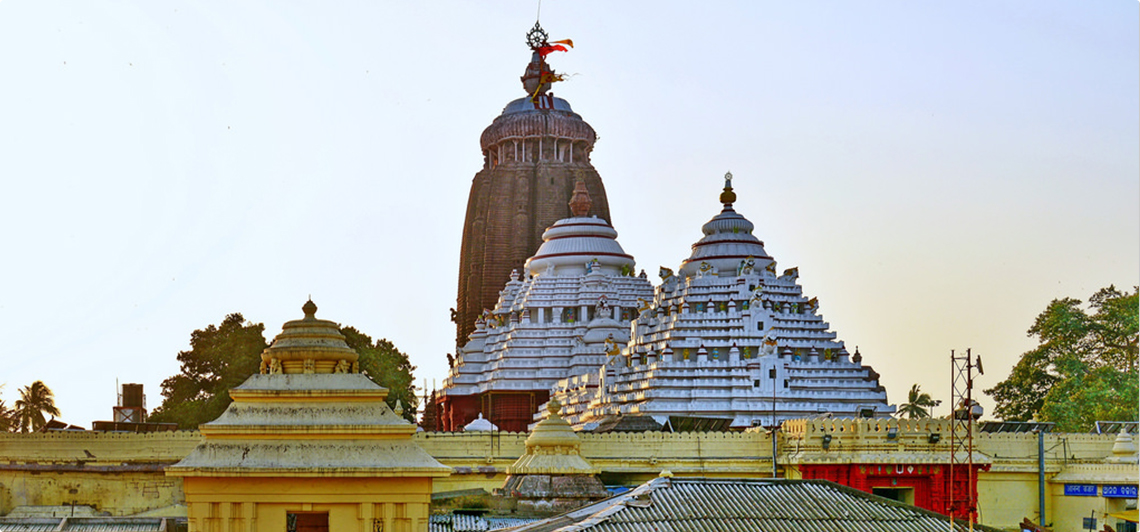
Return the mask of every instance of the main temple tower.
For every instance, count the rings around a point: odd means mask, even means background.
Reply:
[[[589,159],[597,136],[593,128],[574,112],[566,100],[555,97],[549,88],[562,78],[546,63],[546,56],[555,51],[565,51],[570,41],[550,42],[546,33],[537,22],[526,38],[533,55],[521,79],[526,96],[510,102],[480,137],[485,164],[473,179],[463,231],[458,278],[457,304],[453,317],[457,327],[457,345],[463,345],[474,328],[474,322],[484,311],[494,306],[512,270],[524,271],[524,262],[538,250],[544,230],[558,220],[572,216],[566,201],[578,180],[584,183],[593,201],[592,213],[611,222],[603,182]]]

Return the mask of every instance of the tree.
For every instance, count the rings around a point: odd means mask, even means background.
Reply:
[[[164,400],[149,417],[149,421],[177,423],[180,429],[193,429],[220,416],[232,401],[228,393],[230,389],[240,384],[251,375],[259,371],[260,353],[268,346],[263,334],[265,325],[247,322],[241,313],[227,315],[219,326],[212,325],[192,332],[189,351],[182,351],[176,356],[181,365],[180,373],[165,380],[161,384]]]
[[[385,402],[395,410],[397,400],[402,404],[404,418],[414,423],[417,400],[413,386],[413,372],[415,367],[411,365],[407,355],[396,349],[392,343],[385,339],[379,339],[374,342],[372,338],[352,327],[343,327],[339,330],[346,338],[346,343],[359,354],[359,365],[361,372],[378,385],[388,388],[389,393]]]
[[[40,430],[47,422],[45,414],[51,415],[52,417],[59,416],[60,412],[54,403],[54,393],[41,381],[36,381],[20,390],[20,398],[14,403],[16,419],[21,432],[34,432]]]
[[[0,432],[8,432],[15,431],[18,426],[15,415],[15,411],[7,407],[3,399],[0,399]],[[3,390],[4,385],[0,383],[0,390]]]
[[[1089,299],[1087,312],[1079,300],[1068,298],[1054,300],[1036,319],[1028,334],[1039,339],[1038,347],[1023,354],[1008,378],[985,392],[993,397],[997,404],[994,415],[1006,420],[1017,421],[1037,420],[1057,423],[1058,431],[1088,431],[1095,421],[1136,421],[1138,414],[1138,307],[1140,287],[1127,294],[1109,286],[1098,291]]]
[[[925,418],[930,417],[930,412],[929,408],[936,406],[940,403],[936,401],[927,393],[921,393],[919,384],[913,384],[908,394],[908,401],[900,406],[898,413],[899,416],[906,415],[908,419]]]

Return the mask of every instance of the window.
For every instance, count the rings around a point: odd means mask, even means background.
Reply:
[[[775,368],[771,368],[770,370],[769,368],[769,378],[774,379],[776,378],[777,374],[776,375],[776,370]]]

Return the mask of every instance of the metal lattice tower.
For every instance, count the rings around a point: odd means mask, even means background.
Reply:
[[[980,375],[982,371],[980,357],[973,357],[969,348],[964,355],[957,355],[951,350],[951,395],[950,466],[947,489],[947,513],[951,518],[950,529],[954,531],[954,519],[967,519],[971,532],[977,516],[977,503],[975,489],[973,454],[974,448],[973,437],[975,421],[981,414],[981,410],[972,397],[974,370]],[[961,469],[962,465],[966,465],[965,480]],[[957,489],[964,479],[964,489]]]

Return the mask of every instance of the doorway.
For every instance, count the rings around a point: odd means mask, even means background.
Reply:
[[[326,512],[288,512],[286,518],[287,532],[329,532],[329,514]]]
[[[910,487],[873,487],[871,492],[875,495],[910,505],[914,505],[914,488]]]

